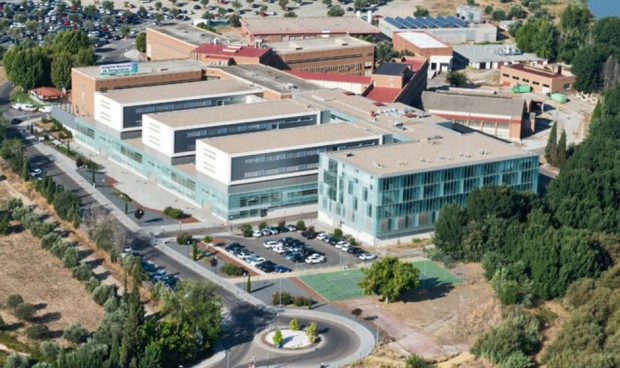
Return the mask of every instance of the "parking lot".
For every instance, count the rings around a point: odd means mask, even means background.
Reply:
[[[357,257],[345,251],[342,251],[334,246],[316,239],[304,239],[299,231],[294,232],[289,232],[257,238],[219,237],[228,240],[230,244],[235,242],[241,244],[248,251],[253,253],[258,257],[262,257],[274,263],[291,269],[294,271],[301,271],[328,267],[353,265],[364,262]],[[325,262],[313,264],[309,264],[304,261],[296,263],[287,259],[283,255],[265,247],[262,242],[269,241],[278,241],[285,237],[289,237],[301,241],[307,246],[321,253],[325,256]],[[241,260],[237,255],[237,259],[243,264],[248,264]]]

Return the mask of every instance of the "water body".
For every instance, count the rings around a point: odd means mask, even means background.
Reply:
[[[620,1],[616,0],[588,0],[589,5],[592,12],[597,19],[602,17],[613,16],[620,17]]]

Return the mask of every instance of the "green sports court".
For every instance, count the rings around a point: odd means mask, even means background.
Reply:
[[[358,298],[363,297],[362,289],[357,285],[363,276],[361,269],[353,269],[349,270],[311,275],[300,276],[299,279],[309,287],[329,301],[333,301]],[[420,280],[420,287],[427,288],[431,288],[457,284],[463,281],[451,274],[431,261],[417,261],[412,264],[421,271]]]

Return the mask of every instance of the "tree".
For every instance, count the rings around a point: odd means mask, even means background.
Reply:
[[[429,11],[427,8],[420,6],[416,6],[416,9],[413,14],[414,17],[426,17],[430,15]]]
[[[361,269],[364,275],[359,284],[365,295],[375,294],[383,297],[386,302],[392,301],[397,298],[405,292],[413,289],[418,286],[420,271],[410,263],[400,261],[395,257],[387,257],[373,263],[370,267]]]
[[[556,160],[555,164],[558,168],[562,168],[566,162],[567,158],[567,148],[566,133],[563,129],[557,146]]]
[[[62,259],[63,261],[63,265],[67,268],[72,268],[78,266],[79,264],[80,259],[79,252],[76,247],[69,247],[65,252]]]
[[[239,11],[243,6],[239,0],[234,0],[231,4],[232,7],[238,15]]]
[[[129,34],[131,32],[131,28],[128,25],[124,24],[122,25],[121,25],[119,30],[120,34],[123,38],[126,38]]]
[[[493,10],[494,10],[492,6],[490,5],[486,5],[488,6],[485,6],[484,10],[485,14],[489,14],[488,15],[492,14]]]
[[[603,17],[595,22],[591,30],[591,36],[593,43],[606,45],[620,47],[620,19],[616,17]]]
[[[327,15],[331,17],[342,17],[345,13],[345,11],[341,6],[337,5],[335,6],[333,6],[328,9]]]
[[[306,332],[308,339],[311,343],[314,343],[316,339],[317,333],[317,326],[316,322],[312,321],[306,329]]]
[[[375,48],[375,60],[380,63],[381,62],[390,62],[393,58],[398,57],[399,53],[393,49],[393,44],[389,41],[381,41],[376,43]]]
[[[284,10],[287,6],[288,4],[288,0],[278,0],[278,5],[279,3],[280,8]]]
[[[97,8],[92,4],[85,6],[82,11],[85,16],[90,19],[94,19],[94,18],[97,14]]]
[[[297,331],[299,328],[299,323],[297,319],[292,319],[289,323],[289,328],[294,331]]]
[[[15,308],[14,313],[17,318],[24,321],[30,321],[34,318],[36,311],[35,306],[29,303],[21,303]]]
[[[604,86],[603,66],[607,59],[612,55],[619,52],[615,48],[602,45],[588,45],[578,49],[575,54],[572,61],[572,72],[576,75],[575,88],[579,91],[589,93],[599,91]]]
[[[164,18],[163,14],[159,13],[155,14],[155,21],[157,25],[161,24]]]
[[[146,18],[148,14],[148,10],[143,6],[140,6],[137,12],[138,15],[143,18]]]
[[[72,55],[67,52],[63,52],[55,57],[51,65],[51,76],[52,82],[57,88],[61,89],[66,88],[70,88],[71,84],[71,70],[73,66],[73,59]]]
[[[298,220],[296,224],[297,229],[302,230],[306,230],[306,226],[304,221],[302,220]]]
[[[465,235],[465,229],[468,220],[466,212],[459,205],[445,205],[442,209],[438,220],[435,225],[435,229],[434,242],[437,248],[438,248],[446,254],[451,256],[458,260],[463,259],[465,255],[463,250],[462,241]]]
[[[87,330],[78,323],[74,323],[63,331],[63,338],[68,341],[72,343],[77,344],[85,342],[89,334]]]
[[[80,16],[77,13],[73,13],[69,15],[68,18],[71,23],[75,24],[80,20]]]
[[[228,16],[228,20],[229,24],[233,27],[240,27],[241,25],[240,20],[240,16],[237,14],[232,14]]]
[[[413,353],[409,355],[405,361],[405,368],[431,368],[436,367],[436,366],[428,364],[423,358],[414,353]]]
[[[551,129],[545,149],[544,155],[547,162],[551,165],[555,165],[557,160],[558,147],[557,144],[557,122],[554,122]]]
[[[156,10],[159,11],[160,11],[161,7],[162,9],[162,3],[160,1],[156,1],[154,5]]]
[[[192,243],[192,259],[195,261],[197,261],[199,257],[198,252],[198,247],[195,241],[193,242]]]
[[[124,322],[123,331],[120,348],[119,359],[122,366],[130,366],[133,358],[141,356],[144,336],[141,332],[141,327],[144,322],[144,308],[140,299],[138,287],[139,282],[134,276],[134,281],[132,287],[132,291],[126,297],[124,301],[127,309],[127,317]]]
[[[67,5],[64,1],[61,1],[56,4],[56,9],[58,13],[63,14],[66,9]]]
[[[10,234],[11,229],[10,224],[9,217],[7,213],[0,213],[0,235],[6,235]]]
[[[496,9],[492,12],[491,16],[494,21],[501,21],[506,19],[506,14],[504,10],[502,9]]]
[[[102,2],[102,6],[105,11],[112,11],[114,8],[114,2],[110,0],[105,0]]]
[[[559,27],[560,34],[559,43],[559,59],[563,60],[569,63],[571,62],[578,48],[585,44],[589,34],[590,26],[593,20],[593,16],[590,10],[587,6],[576,6],[569,4],[563,11],[560,18]]]
[[[463,87],[467,85],[468,84],[468,80],[467,76],[464,72],[452,70],[448,73],[446,77],[446,81],[451,85],[449,86],[459,87]]]
[[[206,8],[209,2],[209,0],[200,0],[200,2],[204,9],[205,8]]]
[[[22,355],[16,352],[15,353],[11,353],[6,359],[5,363],[4,368],[29,368],[30,364],[29,363],[28,357]]]
[[[251,276],[252,275],[248,274],[246,285],[246,292],[251,293],[252,290],[251,285]]]
[[[18,306],[24,303],[24,300],[22,296],[18,294],[12,294],[8,296],[7,301],[7,307],[13,311],[14,313]]]
[[[172,3],[173,7],[176,6],[177,0],[168,0]]]
[[[19,45],[13,47],[3,55],[3,62],[7,76],[11,81],[27,90],[46,84],[49,77],[45,70],[48,70],[50,61],[46,52],[41,47],[27,48]]]
[[[276,327],[272,340],[273,344],[277,346],[277,347],[281,347],[284,339],[283,340],[283,336],[279,328]]]
[[[322,4],[326,5],[327,7],[331,7],[332,5],[332,0],[321,0]]]

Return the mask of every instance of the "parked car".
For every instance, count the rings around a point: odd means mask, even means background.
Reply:
[[[229,252],[233,252],[236,249],[240,249],[244,247],[241,244],[234,242],[226,246],[224,249]]]
[[[365,261],[369,260],[373,260],[377,258],[377,255],[372,253],[367,252],[363,252],[358,255],[358,258]]]
[[[274,268],[274,272],[279,273],[287,273],[293,271],[289,268],[284,266],[278,265]]]
[[[285,258],[290,261],[291,261],[297,256],[304,256],[301,253],[292,251],[290,251],[285,254]]]
[[[274,263],[268,260],[267,260],[255,266],[259,269],[267,273],[274,272],[277,265]]]
[[[330,236],[326,233],[318,233],[316,237],[316,239],[322,241],[326,242],[326,239]]]
[[[305,258],[302,253],[294,253],[292,258],[289,260],[295,263],[300,263],[304,262]]]
[[[270,230],[266,228],[262,230],[261,231],[262,235],[264,236],[268,236],[273,235],[271,231],[272,230]]]
[[[340,249],[346,245],[348,249],[348,247],[351,245],[346,241],[340,241],[336,243],[335,246],[338,249]]]
[[[46,105],[39,108],[39,112],[46,113],[51,113],[52,109],[52,106],[50,105]]]
[[[267,260],[263,257],[260,256],[256,257],[256,256],[252,258],[251,259],[248,263],[253,266],[257,266],[257,265],[266,261]]]
[[[272,249],[274,247],[278,245],[278,242],[272,240],[268,240],[263,242],[263,246],[268,249]]]
[[[263,232],[259,230],[255,230],[252,232],[252,236],[255,238],[258,238],[263,236]]]
[[[293,232],[298,230],[296,226],[291,224],[288,224],[283,227],[285,228],[289,231]]]
[[[14,118],[11,120],[11,124],[14,125],[19,124],[23,122],[23,120],[18,118]]]
[[[280,230],[276,227],[270,226],[272,227],[266,227],[265,229],[269,230],[269,232],[270,230],[272,235],[276,235],[280,233]]]
[[[37,111],[38,107],[32,104],[23,104],[20,109],[22,111],[30,112],[34,112]]]
[[[326,257],[318,254],[313,254],[305,259],[305,262],[309,264],[315,264],[322,263],[326,261]]]

